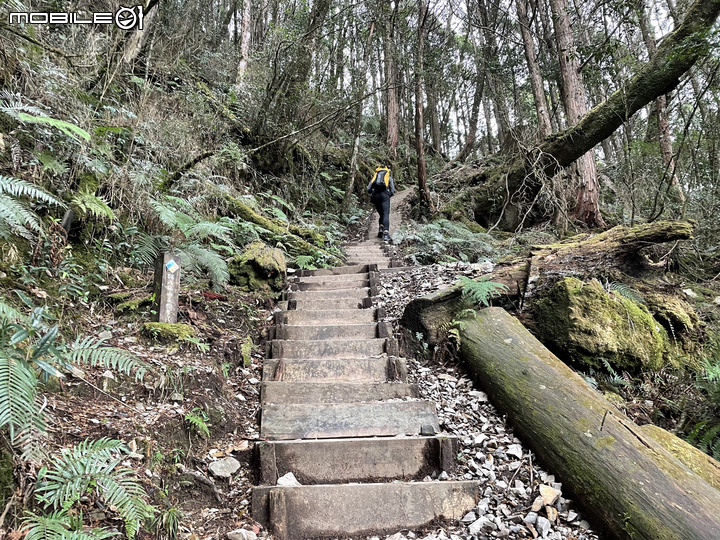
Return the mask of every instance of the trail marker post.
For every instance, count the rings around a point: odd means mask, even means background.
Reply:
[[[155,299],[153,305],[155,313],[153,317],[156,322],[175,324],[177,320],[180,278],[181,271],[179,255],[172,253],[163,253],[155,260],[154,286]]]

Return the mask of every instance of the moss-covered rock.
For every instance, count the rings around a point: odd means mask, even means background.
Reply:
[[[195,336],[195,331],[193,327],[187,324],[181,323],[177,323],[173,324],[169,323],[148,322],[143,325],[144,332],[151,337],[166,341],[182,341]]]
[[[686,337],[694,332],[699,324],[699,319],[692,306],[687,302],[675,296],[657,293],[649,293],[644,295],[648,307],[655,317],[676,340]]]
[[[557,283],[545,297],[537,301],[535,307],[535,317],[540,340],[562,357],[593,367],[601,367],[603,357],[616,368],[633,371],[642,368],[658,368],[663,365],[668,348],[668,337],[666,331],[653,317],[646,307],[617,294],[608,294],[596,280],[586,283],[574,278],[568,277]]]
[[[240,286],[249,290],[278,291],[283,290],[287,269],[285,257],[280,249],[270,247],[260,241],[255,241],[248,245],[242,254],[232,258],[228,264],[231,284]]]
[[[136,298],[125,301],[117,305],[116,311],[120,313],[127,312],[134,312],[145,306],[150,306],[152,303],[152,297],[142,297],[140,298]]]

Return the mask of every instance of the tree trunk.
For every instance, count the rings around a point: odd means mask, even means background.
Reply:
[[[538,119],[538,131],[541,138],[544,138],[550,135],[552,131],[548,107],[534,44],[530,30],[530,22],[528,18],[526,0],[516,0],[517,14],[523,41],[526,59],[530,76],[531,87]]]
[[[655,104],[656,116],[658,132],[658,142],[665,169],[664,177],[669,176],[671,185],[675,192],[678,202],[685,203],[685,196],[676,173],[676,167],[670,135],[669,120],[667,109],[667,101],[666,94],[656,97]],[[653,33],[648,23],[647,15],[643,5],[636,10],[642,35],[650,56],[654,55],[657,50]]]
[[[366,86],[365,81],[368,67],[374,29],[374,22],[372,22],[369,31],[361,66],[357,70],[357,79],[353,87],[357,88],[356,97],[355,113],[353,125],[353,143],[351,157],[350,168],[348,172],[348,178],[342,206],[344,212],[348,212],[350,207],[350,203],[354,186],[355,176],[357,173],[357,164],[360,147],[360,141],[363,113],[364,97]]]
[[[460,327],[460,357],[499,409],[507,414],[519,437],[532,448],[544,465],[558,475],[567,491],[580,502],[598,527],[606,529],[610,537],[625,540],[659,540],[664,539],[705,540],[716,537],[720,527],[720,493],[676,459],[641,428],[634,424],[611,403],[590,387],[588,383],[551,353],[515,319],[499,308],[486,308]]]
[[[438,154],[442,154],[441,130],[438,117],[436,93],[435,85],[428,81],[426,85],[427,105],[427,111],[429,118],[430,130],[433,150]]]
[[[476,61],[476,79],[475,90],[470,113],[470,117],[467,135],[464,146],[456,157],[449,165],[455,162],[461,162],[467,159],[474,149],[476,142],[479,113],[480,106],[482,102],[485,78],[484,67],[481,71],[480,61]]]
[[[397,160],[397,147],[399,140],[399,131],[398,118],[399,114],[398,93],[398,79],[394,35],[396,27],[398,5],[395,1],[390,16],[386,18],[385,24],[384,43],[386,95],[387,131],[387,144],[389,148],[390,156],[392,160]]]
[[[567,0],[550,0],[557,44],[558,44],[560,70],[563,87],[563,100],[565,107],[568,126],[575,126],[588,111],[587,99],[569,19],[568,6]],[[577,193],[577,206],[575,212],[576,217],[590,227],[605,227],[606,225],[600,213],[599,204],[599,186],[595,162],[594,153],[590,151],[575,161],[580,184]]]
[[[243,0],[242,11],[241,30],[240,35],[241,39],[240,50],[240,59],[237,70],[236,82],[238,85],[244,76],[247,69],[250,47],[250,33],[251,11],[251,0]]]
[[[137,29],[130,33],[129,37],[124,46],[122,60],[122,65],[130,65],[136,60],[152,31],[153,22],[158,11],[156,7],[159,1],[155,0],[150,0],[144,8],[143,17],[143,30]]]
[[[457,170],[456,176],[459,181],[465,180],[475,185],[450,202],[442,211],[450,218],[457,213],[464,216],[471,210],[477,222],[484,224],[497,221],[502,228],[513,231],[519,223],[523,208],[522,202],[516,202],[521,195],[524,201],[533,200],[542,186],[541,176],[551,177],[563,167],[568,166],[610,135],[641,108],[658,96],[665,94],[679,84],[679,79],[708,51],[707,32],[712,26],[720,11],[720,2],[712,0],[697,0],[689,9],[683,22],[664,39],[653,56],[626,85],[584,116],[578,124],[547,138],[538,145],[537,152],[526,156],[515,154],[498,166],[468,166]]]
[[[419,195],[422,204],[434,212],[434,206],[431,200],[427,184],[427,172],[424,151],[423,130],[424,126],[423,117],[423,78],[424,56],[424,46],[426,27],[426,23],[429,10],[426,6],[424,0],[419,0],[418,17],[418,28],[417,51],[415,74],[415,142],[417,157],[417,171]]]

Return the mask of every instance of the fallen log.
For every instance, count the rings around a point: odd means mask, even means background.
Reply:
[[[460,329],[460,357],[497,407],[507,414],[519,437],[534,450],[543,464],[561,479],[566,490],[580,502],[592,519],[593,525],[615,538],[625,540],[706,540],[720,536],[720,492],[679,461],[643,429],[637,426],[548,350],[524,328],[520,322],[500,308],[488,308],[480,311]]]
[[[693,221],[658,221],[631,227],[618,226],[598,234],[583,234],[549,245],[532,246],[527,254],[500,261],[489,276],[490,280],[504,285],[508,288],[501,296],[501,305],[514,304],[516,311],[526,311],[527,305],[533,301],[536,293],[551,285],[559,278],[570,276],[582,276],[606,277],[612,271],[624,276],[618,280],[628,284],[634,282],[631,277],[658,271],[657,266],[644,255],[643,249],[662,243],[692,238],[696,225]],[[456,286],[438,293],[414,300],[407,307],[400,323],[413,332],[422,332],[433,345],[442,336],[442,328],[445,323],[454,319],[460,311],[470,306],[463,301],[460,288]]]

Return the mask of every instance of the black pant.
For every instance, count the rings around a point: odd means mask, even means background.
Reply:
[[[371,201],[379,214],[379,225],[383,226],[384,230],[389,231],[390,198],[390,194],[386,191],[383,192],[372,194]]]

